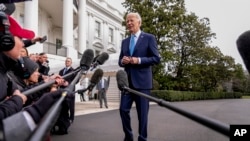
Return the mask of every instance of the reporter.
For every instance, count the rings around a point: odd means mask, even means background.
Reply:
[[[11,17],[2,12],[0,12],[0,64],[0,86],[1,84],[0,91],[0,101],[3,101],[0,105],[0,119],[3,119],[16,113],[22,109],[23,108],[23,104],[26,102],[27,98],[25,95],[21,94],[19,90],[17,90],[17,87],[7,75],[7,72],[17,63],[17,59],[18,59],[20,55],[20,51],[23,47],[24,45],[21,39],[22,38],[32,39],[34,36],[34,32],[26,29],[21,28],[19,24]]]
[[[32,105],[24,109],[24,111],[27,111],[32,117],[36,124],[37,123],[41,120],[41,119],[47,112],[51,107],[61,96],[63,92],[62,90],[58,90],[56,91],[55,91],[43,94],[41,98],[36,102]]]
[[[38,71],[39,66],[38,65],[37,63],[33,61],[28,57],[23,57],[19,58],[18,64],[13,67],[11,72],[10,70],[8,73],[8,74],[13,81],[17,84],[19,90],[22,91],[27,91],[25,90],[31,89],[35,87],[51,80],[55,80],[56,84],[47,87],[41,90],[27,96],[28,98],[27,102],[25,103],[25,107],[26,106],[38,100],[43,94],[43,93],[50,92],[54,86],[55,85],[59,85],[59,86],[63,85],[67,85],[64,83],[64,79],[62,79],[62,77],[58,75],[54,75],[49,77],[43,81],[39,82],[38,81],[40,74]]]
[[[47,113],[52,106],[52,105],[56,103],[61,96],[63,91],[59,90],[56,91],[43,94],[41,98],[36,102],[34,104],[27,107],[22,111],[15,114],[3,120],[3,126],[4,136],[0,136],[0,140],[11,141],[17,140],[20,141],[27,141],[27,140],[33,132],[38,126],[37,126],[42,119]],[[47,132],[44,137],[47,137],[47,140],[50,140],[50,135],[49,137]],[[19,127],[23,127],[21,131]],[[5,137],[6,138],[1,138],[1,137]]]
[[[43,52],[39,54],[39,60],[38,58],[37,62],[39,66],[39,73],[43,75],[48,76],[48,74],[50,70],[48,58],[46,53]]]

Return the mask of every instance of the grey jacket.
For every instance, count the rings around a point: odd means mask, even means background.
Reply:
[[[98,83],[96,87],[96,88],[99,92],[102,88],[102,83],[101,85],[102,79],[104,79],[104,89],[107,90],[108,88],[108,81],[107,80],[103,78],[98,82]]]

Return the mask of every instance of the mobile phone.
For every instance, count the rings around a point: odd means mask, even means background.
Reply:
[[[47,36],[45,36],[47,35],[43,36],[41,40],[38,42],[42,43],[46,41],[47,40]]]

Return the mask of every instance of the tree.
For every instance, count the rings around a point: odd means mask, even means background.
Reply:
[[[199,19],[194,13],[187,13],[185,6],[184,0],[126,0],[122,5],[128,10],[124,17],[125,18],[126,14],[130,12],[136,12],[140,13],[142,20],[142,24],[141,28],[143,31],[151,33],[155,35],[158,45],[161,58],[161,63],[153,68],[154,79],[158,81],[160,89],[186,90],[207,91],[216,91],[218,86],[222,85],[222,83],[238,79],[243,80],[242,76],[243,72],[242,68],[236,65],[233,58],[229,56],[224,56],[221,52],[218,47],[212,47],[211,45],[212,39],[216,39],[216,34],[211,31],[209,18],[203,18]]]

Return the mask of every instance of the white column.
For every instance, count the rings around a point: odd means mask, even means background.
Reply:
[[[73,60],[77,58],[77,52],[73,47],[73,1],[71,0],[63,0],[63,34],[62,32],[63,36],[62,45],[66,47],[67,47],[67,56],[72,58]]]
[[[103,48],[102,52],[106,52],[108,45],[109,31],[109,29],[107,21],[103,21],[103,32],[102,36],[103,34],[102,38],[103,36],[102,40],[103,38],[102,42],[104,49]]]
[[[86,14],[86,0],[79,0],[78,16],[78,28],[79,26],[78,31],[78,35],[80,36],[78,36],[79,52],[82,53],[86,50],[87,46],[86,48],[86,25],[87,21]]]
[[[93,43],[95,36],[95,21],[93,17],[93,14],[92,13],[88,13],[88,29],[87,27],[88,33],[87,35],[88,39],[88,48],[90,48],[94,50],[94,54],[95,52],[95,51],[93,47]]]
[[[31,30],[35,32],[35,36],[39,36],[38,31],[38,10],[39,12],[38,5],[38,0],[31,0],[33,1],[28,1],[24,2],[24,7],[25,5],[24,12],[24,28],[30,29]],[[30,54],[31,53],[39,53],[43,51],[42,45],[40,44],[36,44],[34,45],[33,45],[28,48]]]
[[[121,45],[120,40],[121,42],[120,35],[120,31],[118,27],[115,27],[115,30],[114,37],[115,35],[114,40],[114,44],[115,42],[114,49],[117,51],[115,52],[119,52],[119,48]]]

